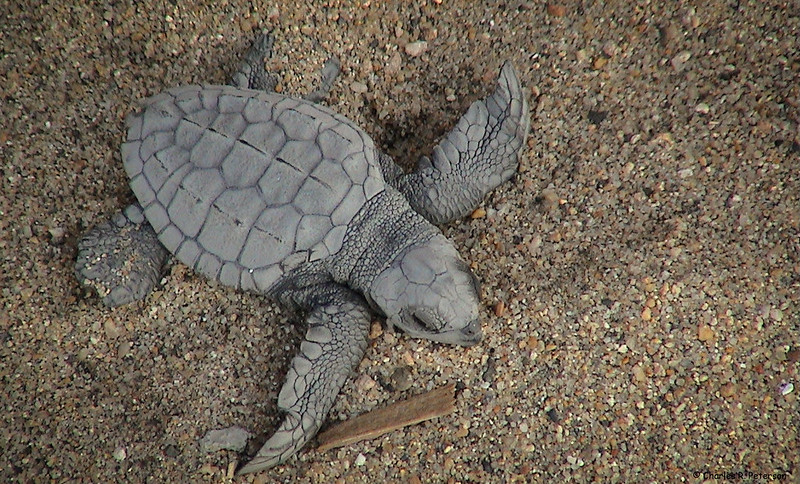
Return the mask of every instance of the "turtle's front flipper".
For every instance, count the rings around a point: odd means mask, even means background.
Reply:
[[[506,62],[501,71],[496,90],[487,98],[474,102],[455,127],[435,148],[431,160],[423,156],[414,172],[399,178],[395,183],[414,209],[433,223],[441,224],[467,215],[476,207],[487,193],[509,178],[517,171],[519,153],[524,144],[529,128],[528,105],[516,73],[510,62]]]
[[[119,212],[109,221],[95,227],[86,233],[79,243],[75,269],[77,277],[81,283],[95,288],[107,306],[114,307],[142,299],[150,292],[157,282],[168,253],[158,240],[156,233],[145,219],[141,208],[137,203]]]
[[[278,396],[278,407],[288,414],[273,436],[266,442],[251,461],[240,469],[237,474],[256,472],[283,462],[296,452],[318,432],[348,376],[361,360],[366,349],[370,322],[370,313],[366,303],[362,298],[346,288],[330,285],[321,289],[327,293],[318,298],[314,293],[308,299],[311,304],[320,303],[307,316],[308,329],[298,355],[293,359],[284,384]]]

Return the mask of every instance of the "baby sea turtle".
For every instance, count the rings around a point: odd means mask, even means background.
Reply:
[[[127,117],[127,138],[120,151],[137,202],[88,232],[80,242],[75,271],[80,281],[97,289],[109,307],[145,298],[157,282],[168,253],[208,277],[229,286],[268,295],[305,315],[307,330],[278,397],[278,407],[287,414],[281,425],[240,473],[257,471],[285,461],[318,432],[346,379],[365,354],[372,312],[385,316],[388,324],[413,336],[452,344],[475,345],[482,337],[478,315],[479,291],[477,280],[451,243],[436,226],[469,214],[489,191],[514,175],[529,127],[528,107],[513,65],[503,65],[495,92],[472,105],[450,133],[434,149],[431,158],[423,157],[414,172],[406,174],[353,122],[312,101],[321,99],[338,73],[338,62],[330,60],[323,71],[323,86],[302,100],[273,93],[274,81],[264,69],[264,59],[272,50],[271,36],[263,35],[254,43],[233,78],[232,85],[191,85],[173,88],[145,100],[141,110]]]

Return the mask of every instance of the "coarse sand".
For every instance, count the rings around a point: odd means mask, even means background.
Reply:
[[[320,65],[331,54],[341,59],[342,71],[325,103],[363,127],[384,150],[409,169],[452,127],[471,102],[489,93],[505,59],[515,64],[531,105],[531,132],[518,175],[494,191],[471,217],[443,227],[482,280],[484,342],[466,349],[410,339],[375,320],[367,355],[339,397],[329,420],[340,421],[444,384],[457,383],[457,410],[451,415],[342,448],[319,453],[313,444],[283,465],[236,482],[723,482],[760,482],[770,477],[800,483],[798,379],[800,346],[800,5],[795,1],[618,2],[426,1],[299,2],[30,2],[10,0],[0,12],[0,482],[228,482],[236,466],[254,452],[281,419],[275,398],[303,330],[287,311],[260,296],[239,293],[207,281],[178,263],[168,265],[160,287],[142,302],[111,310],[79,285],[72,271],[80,234],[132,201],[119,155],[125,117],[142,98],[177,84],[226,81],[257,32],[273,30],[277,48],[269,67],[279,74],[279,91],[304,94],[315,84]],[[244,453],[201,450],[200,440],[208,431],[237,425],[254,433]]]

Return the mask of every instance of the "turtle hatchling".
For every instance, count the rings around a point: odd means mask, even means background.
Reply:
[[[96,289],[109,307],[144,299],[157,283],[168,254],[205,276],[231,287],[267,295],[303,315],[308,327],[278,396],[278,406],[285,414],[284,420],[250,462],[238,473],[255,472],[286,461],[318,432],[346,380],[366,352],[371,316],[376,313],[411,336],[457,345],[473,345],[481,340],[478,281],[452,244],[436,226],[471,214],[487,193],[515,174],[529,128],[528,104],[512,64],[504,63],[494,93],[472,104],[453,129],[411,173],[405,173],[353,122],[316,102],[323,98],[340,70],[334,58],[323,67],[321,86],[301,100],[274,92],[275,80],[264,68],[264,59],[271,54],[272,37],[262,34],[251,47],[229,85],[189,85],[173,88],[143,101],[141,109],[127,117],[127,140],[121,145],[121,158],[138,202],[123,209],[109,221],[90,230],[79,243],[76,270],[78,280]]]

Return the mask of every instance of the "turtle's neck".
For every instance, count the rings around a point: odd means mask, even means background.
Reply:
[[[399,253],[410,246],[429,239],[440,233],[439,229],[425,219],[411,208],[403,195],[391,186],[387,186],[385,190],[368,200],[353,220],[347,230],[341,250],[334,256],[329,259],[329,270],[335,280],[367,295],[375,278],[392,263]]]

